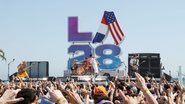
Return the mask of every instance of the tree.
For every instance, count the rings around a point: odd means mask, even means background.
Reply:
[[[4,51],[0,49],[0,57],[1,59],[6,61],[5,55]]]

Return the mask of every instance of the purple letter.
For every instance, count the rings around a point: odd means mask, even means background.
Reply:
[[[83,41],[88,42],[90,41],[91,43],[92,39],[92,32],[78,32],[78,17],[69,17],[68,20],[68,25],[69,23],[68,28],[68,35],[69,33],[68,37],[69,35],[68,40],[70,42],[85,42]]]

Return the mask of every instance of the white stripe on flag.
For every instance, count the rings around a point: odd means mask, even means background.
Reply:
[[[119,35],[121,39],[118,40],[121,41],[122,41],[123,37],[123,36],[120,31],[115,21],[114,23],[113,23],[115,27],[118,34],[115,34],[118,36]],[[120,43],[120,42],[119,41],[119,43]]]
[[[124,34],[121,29],[117,21],[115,21],[116,23],[116,27],[117,25],[118,29],[123,37],[124,37]]]
[[[119,40],[117,36],[115,35],[116,33],[113,27],[113,24],[112,23],[108,25],[110,25],[110,31],[113,33],[111,33],[116,44],[120,43],[118,42]]]
[[[120,37],[115,25],[115,22],[113,22],[112,26],[113,24],[113,28],[115,32],[114,36],[115,34],[115,38],[116,37],[119,39],[117,41],[119,42],[121,39],[121,37]]]
[[[101,23],[98,29],[98,32],[106,35],[108,34],[108,30],[109,30],[107,25],[102,23]]]

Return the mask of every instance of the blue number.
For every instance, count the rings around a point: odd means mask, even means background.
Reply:
[[[74,56],[74,57],[69,59],[68,62],[68,68],[69,70],[72,66],[72,61],[75,60],[77,60],[80,64],[85,58],[85,57],[90,55],[91,53],[92,55],[93,49],[91,45],[71,45],[68,49],[68,53],[70,54],[73,53],[71,54],[76,55],[78,56]],[[81,55],[78,54],[81,52],[83,52],[83,54]]]
[[[117,68],[121,65],[121,61],[119,57],[118,57],[121,51],[120,47],[117,46],[112,44],[103,44],[105,45],[101,45],[97,47],[95,51],[97,56],[98,56],[100,57],[96,59],[99,61],[100,65],[100,69],[105,70],[116,70],[116,68]]]

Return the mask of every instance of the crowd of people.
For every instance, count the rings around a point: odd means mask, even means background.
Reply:
[[[18,65],[18,71],[16,76],[12,76],[12,79],[7,83],[0,80],[0,104],[185,104],[185,88],[177,80],[172,83],[167,81],[164,75],[162,75],[158,83],[153,77],[150,78],[141,76],[138,72],[138,69],[139,61],[137,61],[138,57],[136,54],[130,61],[130,65],[136,70],[132,70],[131,76],[124,76],[123,78],[119,78],[116,76],[107,79],[108,84],[97,83],[93,80],[89,80],[83,83],[79,83],[78,81],[70,80],[63,82],[59,79],[49,81],[33,81],[30,77],[28,82],[21,79],[27,76],[26,71],[27,68],[26,61],[24,61]],[[93,71],[95,75],[95,79],[99,72],[98,66],[99,64],[93,56],[88,57],[83,62],[84,65],[89,65]],[[134,76],[135,80],[130,81]]]
[[[128,76],[121,79],[116,77],[109,80],[107,85],[103,85],[99,83],[88,81],[80,84],[74,80],[63,82],[61,80],[45,81],[34,81],[30,80],[26,82],[19,78],[14,77],[13,80],[8,83],[0,82],[0,104],[184,104],[185,100],[185,96],[184,95],[185,89],[178,81],[174,81],[174,83],[170,83],[166,80],[164,76],[161,77],[160,82],[156,82],[155,78],[146,78],[142,77],[139,73],[135,73],[136,79],[132,82]]]

